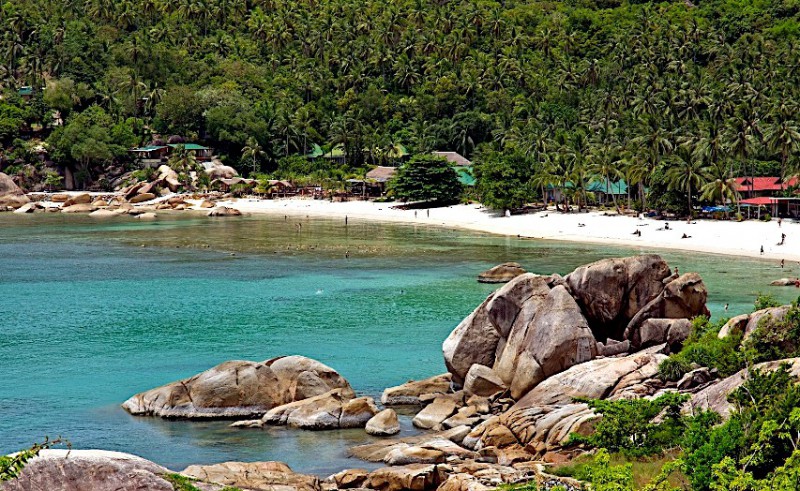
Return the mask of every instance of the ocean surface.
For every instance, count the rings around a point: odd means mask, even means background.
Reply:
[[[179,471],[189,464],[229,461],[281,460],[297,471],[324,475],[348,467],[365,467],[365,463],[347,457],[347,447],[372,440],[361,430],[314,432],[276,428],[261,430],[230,429],[227,422],[170,421],[130,416],[118,406],[131,395],[199,372],[228,359],[265,360],[279,355],[300,354],[315,358],[339,370],[361,394],[379,396],[383,388],[444,372],[440,342],[494,287],[476,283],[476,274],[502,261],[515,260],[532,272],[566,274],[579,265],[602,258],[659,251],[517,239],[462,231],[417,226],[317,219],[267,216],[213,219],[192,215],[162,215],[154,222],[137,221],[128,216],[100,220],[85,216],[0,214],[0,449],[0,453],[16,451],[48,436],[68,438],[74,448],[97,448],[134,453]],[[771,262],[722,256],[664,251],[662,255],[682,272],[699,271],[710,290],[710,309],[716,318],[750,311],[757,292],[769,292],[786,303],[798,296],[796,289],[768,287],[770,280],[800,274],[800,266],[789,263],[784,271]],[[404,433],[413,433],[408,417],[403,417]]]

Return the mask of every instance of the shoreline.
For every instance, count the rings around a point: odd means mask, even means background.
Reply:
[[[663,230],[665,221],[612,214],[597,211],[565,213],[557,212],[552,209],[507,217],[491,211],[478,204],[460,205],[439,208],[408,210],[393,208],[398,202],[379,203],[368,201],[331,202],[323,200],[301,199],[294,198],[271,200],[242,198],[219,201],[219,205],[235,208],[244,213],[278,215],[304,215],[322,218],[356,219],[469,230],[524,239],[562,241],[566,242],[611,245],[627,247],[676,250],[752,258],[771,262],[783,260],[800,262],[800,223],[785,221],[779,226],[777,220],[769,222],[750,220],[739,222],[733,221],[697,220],[690,224],[680,220],[669,221],[669,230]],[[782,233],[786,234],[786,244],[778,246]],[[641,230],[641,236],[632,235],[635,230]],[[681,238],[684,233],[690,238]],[[764,253],[759,252],[763,245]]]

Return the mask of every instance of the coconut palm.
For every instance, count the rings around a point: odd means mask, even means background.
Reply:
[[[672,164],[667,170],[666,175],[669,189],[686,193],[688,202],[688,215],[691,219],[693,209],[692,204],[692,196],[693,192],[701,188],[708,183],[710,179],[709,170],[704,164],[702,160],[693,158],[692,153],[689,147],[683,146],[674,154],[674,158]]]
[[[264,153],[263,147],[259,144],[255,138],[251,137],[247,140],[247,145],[242,150],[242,158],[245,160],[251,160],[252,172],[255,175],[260,169],[259,159],[267,155],[265,151]]]

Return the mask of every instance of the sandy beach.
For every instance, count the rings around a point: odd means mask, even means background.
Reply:
[[[666,221],[617,215],[604,212],[563,213],[552,210],[507,217],[476,204],[417,210],[404,210],[396,208],[397,203],[380,203],[363,201],[333,202],[322,200],[300,199],[260,200],[252,199],[233,199],[219,204],[236,208],[245,213],[283,214],[293,216],[303,215],[354,220],[373,220],[465,229],[526,238],[623,245],[633,247],[675,249],[700,252],[800,262],[800,224],[786,219],[779,225],[778,221],[764,222],[753,220],[741,222],[730,221],[698,220],[692,223],[681,220],[669,221],[669,230],[664,229]],[[782,233],[786,234],[785,245],[779,245]],[[638,229],[642,235],[633,235]],[[690,238],[682,238],[685,233]]]

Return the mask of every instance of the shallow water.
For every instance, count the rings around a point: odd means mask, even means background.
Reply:
[[[0,219],[0,371],[6,380],[0,386],[0,453],[17,450],[46,435],[67,437],[75,448],[99,448],[131,452],[178,470],[189,464],[239,460],[282,460],[298,471],[324,474],[365,463],[346,458],[346,448],[370,440],[362,431],[312,432],[274,428],[265,431],[229,429],[226,422],[192,422],[130,417],[118,405],[133,394],[196,373],[227,359],[263,360],[282,354],[304,354],[338,369],[360,393],[378,396],[384,387],[444,372],[440,348],[443,339],[493,288],[474,281],[479,272],[501,261],[517,260],[532,272],[565,274],[577,266],[600,258],[648,252],[652,250],[525,240],[469,232],[390,224],[373,224],[350,219],[347,227],[339,220],[257,217],[218,219],[185,215],[163,216],[155,222],[140,222],[126,216],[102,221],[84,216],[1,214]],[[757,292],[770,292],[784,302],[798,295],[794,288],[769,288],[771,279],[800,274],[800,266],[792,264],[782,271],[777,265],[757,260],[667,251],[661,254],[682,271],[699,271],[709,287],[712,315],[722,316],[724,303],[729,303],[728,316],[749,311]],[[404,417],[404,433],[414,432]]]

